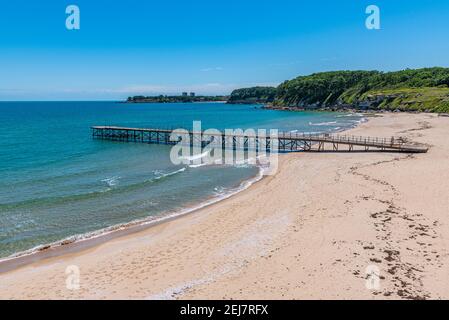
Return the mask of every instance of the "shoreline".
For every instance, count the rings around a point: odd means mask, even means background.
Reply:
[[[164,223],[186,216],[225,200],[244,191],[264,178],[264,168],[258,167],[258,174],[251,178],[244,180],[236,187],[223,194],[216,196],[212,196],[191,206],[176,211],[164,213],[159,216],[136,220],[81,234],[75,235],[50,243],[39,245],[24,251],[18,252],[6,257],[0,258],[0,274],[14,271],[33,263],[43,261],[47,259],[60,257],[69,254],[78,253],[105,243],[114,239],[134,234]]]
[[[73,235],[50,243],[40,244],[32,248],[22,251],[17,252],[9,256],[4,257],[0,257],[0,274],[5,273],[19,269],[33,263],[41,261],[46,259],[59,257],[68,254],[78,253],[102,244],[107,242],[113,239],[122,237],[142,231],[165,222],[168,222],[186,215],[192,214],[204,208],[208,207],[232,197],[249,188],[264,178],[264,167],[258,166],[258,173],[254,176],[241,182],[238,186],[221,195],[208,197],[204,200],[177,211],[163,213],[159,216],[135,220],[81,234]],[[352,130],[358,126],[369,121],[369,117],[363,116],[351,126],[345,128],[339,127],[332,133],[339,133]],[[287,154],[289,153],[279,153],[279,155]],[[358,113],[350,112],[349,115]]]
[[[445,138],[449,131],[448,118],[425,114],[388,114],[370,120],[351,130],[352,135],[399,135],[430,146],[429,153],[416,155],[389,153],[298,153],[282,155],[277,175],[269,176],[234,196],[189,214],[104,243],[82,251],[39,261],[12,271],[0,274],[0,298],[7,299],[285,299],[435,299],[449,297],[449,291],[444,285],[449,279],[444,267],[449,261],[449,237],[447,211],[449,203],[445,190],[449,189],[449,143]],[[80,269],[81,290],[67,290],[65,268],[75,265]],[[379,288],[366,289],[366,267],[377,266],[381,275]]]

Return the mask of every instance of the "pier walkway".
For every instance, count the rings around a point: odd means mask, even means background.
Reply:
[[[142,143],[176,145],[181,139],[174,141],[169,140],[172,134],[184,135],[188,132],[191,144],[198,138],[203,146],[213,142],[220,142],[224,148],[249,148],[254,147],[257,149],[264,148],[268,151],[276,147],[279,152],[310,151],[335,151],[377,151],[392,152],[415,153],[425,153],[429,150],[426,146],[405,141],[401,138],[385,138],[369,137],[335,134],[307,134],[287,132],[279,132],[276,139],[269,137],[268,132],[266,137],[259,136],[249,133],[237,134],[230,136],[226,136],[224,132],[219,134],[213,134],[205,132],[196,132],[178,129],[136,128],[109,126],[94,126],[92,129],[92,134],[95,139],[99,139],[128,142],[138,142]]]

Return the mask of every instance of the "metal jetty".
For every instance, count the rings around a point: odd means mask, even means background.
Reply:
[[[205,131],[198,132],[181,129],[134,128],[110,126],[92,126],[92,138],[107,140],[127,142],[136,142],[154,144],[162,144],[173,145],[179,143],[181,138],[174,141],[170,139],[170,135],[189,135],[191,144],[199,139],[203,146],[215,141],[220,143],[225,148],[247,148],[254,147],[257,149],[263,148],[272,152],[275,147],[279,152],[312,151],[318,152],[341,151],[377,151],[392,152],[415,153],[425,153],[429,150],[425,145],[408,143],[401,138],[384,138],[334,134],[307,134],[287,132],[278,132],[277,137],[263,136],[259,136],[254,133],[249,133],[237,134],[230,136],[223,133],[209,133]]]

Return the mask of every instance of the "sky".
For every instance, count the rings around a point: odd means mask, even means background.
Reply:
[[[259,85],[277,85],[286,80],[316,72],[335,70],[379,70],[386,71],[435,66],[449,67],[449,0],[424,0],[316,0],[312,1],[292,0],[163,0],[82,0],[12,1],[0,0],[0,100],[120,100],[132,95],[179,94],[183,91],[193,91],[199,94],[228,94],[235,88]],[[370,30],[365,27],[366,7],[374,4],[380,8],[380,30]],[[66,29],[66,8],[71,4],[80,8],[80,30]]]

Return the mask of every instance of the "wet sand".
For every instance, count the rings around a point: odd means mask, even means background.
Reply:
[[[83,299],[113,299],[120,298],[143,299],[228,299],[426,299],[449,298],[449,274],[444,267],[448,262],[449,234],[449,196],[449,118],[423,114],[385,114],[351,130],[350,134],[382,137],[401,136],[430,145],[429,153],[412,155],[393,153],[295,153],[281,156],[278,174],[267,177],[237,195],[185,216],[75,252],[42,260],[0,275],[0,299]],[[80,290],[68,290],[66,283],[68,266],[76,266],[80,272]],[[379,272],[378,286],[367,286],[367,270]]]

